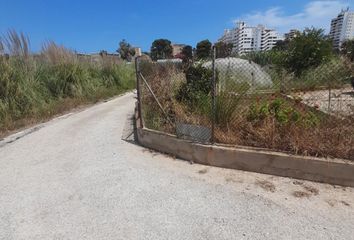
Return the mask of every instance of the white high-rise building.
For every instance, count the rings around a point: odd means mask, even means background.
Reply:
[[[347,10],[342,10],[336,18],[332,19],[331,24],[331,28],[330,33],[329,35],[332,40],[334,49],[340,49],[343,42],[347,40],[352,39],[354,38],[354,12],[349,12],[349,8],[345,9]]]
[[[258,51],[264,51],[271,50],[275,46],[276,42],[283,39],[276,31],[272,29],[267,29],[264,25],[259,25],[255,27],[251,27],[247,26],[245,22],[238,22],[235,29],[228,29],[224,31],[224,35],[218,40],[224,42],[233,44],[233,52],[241,55],[249,52]]]
[[[284,34],[285,41],[286,40],[288,40],[289,41],[293,39],[298,36],[301,32],[299,30],[295,29],[291,29],[289,32]]]

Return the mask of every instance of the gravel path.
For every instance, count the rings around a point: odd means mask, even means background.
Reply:
[[[297,94],[297,96],[302,98],[304,103],[312,107],[318,107],[318,109],[324,112],[333,114],[334,115],[348,116],[349,115],[354,114],[354,91],[350,88],[346,88],[342,89],[335,89],[331,90],[331,93],[327,90],[310,91],[308,92]]]
[[[265,175],[210,167],[189,163],[147,150],[128,141],[122,140],[122,136],[130,138],[129,116],[132,112],[135,100],[130,93],[105,103],[99,104],[80,112],[54,120],[18,139],[1,145],[0,150],[0,239],[74,239],[194,239],[354,239],[354,189],[333,186]]]

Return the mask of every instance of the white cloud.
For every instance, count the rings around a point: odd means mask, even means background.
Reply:
[[[245,21],[248,24],[253,25],[262,24],[272,28],[276,28],[280,32],[287,32],[289,29],[294,28],[302,30],[306,27],[310,27],[312,26],[325,29],[328,33],[330,26],[330,22],[332,18],[336,17],[341,10],[351,5],[347,2],[341,1],[312,1],[305,5],[302,11],[291,15],[287,15],[283,8],[279,7],[273,7],[265,11],[258,11],[248,14],[240,16],[233,21],[235,22],[239,20]]]

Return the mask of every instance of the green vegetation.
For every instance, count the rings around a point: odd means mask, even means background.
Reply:
[[[348,40],[343,43],[342,45],[341,54],[345,56],[352,62],[354,62],[354,39],[350,40]]]
[[[172,57],[173,50],[172,48],[171,41],[170,41],[166,39],[156,39],[152,44],[151,49],[150,56],[153,61],[156,61],[160,59],[168,59]]]
[[[186,77],[186,82],[183,83],[179,89],[177,95],[177,100],[186,102],[187,104],[191,104],[197,101],[203,95],[209,95],[211,90],[211,80],[213,73],[211,69],[204,68],[200,65],[196,66],[192,66],[187,69],[185,73]]]
[[[124,38],[119,44],[119,49],[117,51],[120,55],[120,57],[124,60],[126,60],[130,62],[132,59],[132,58],[136,53],[135,54],[135,50]]]
[[[354,119],[351,94],[348,83],[352,82],[354,88],[354,65],[351,57],[352,49],[352,42],[347,42],[340,53],[333,51],[330,40],[323,34],[323,30],[311,28],[298,33],[296,37],[290,40],[278,42],[271,51],[253,52],[238,57],[249,61],[234,58],[222,59],[231,56],[231,46],[217,42],[215,67],[216,73],[215,108],[212,107],[212,89],[211,80],[213,76],[212,65],[211,43],[207,40],[199,42],[196,49],[195,62],[190,61],[180,67],[154,63],[147,63],[142,71],[163,108],[158,107],[156,101],[147,90],[143,90],[143,115],[146,127],[176,135],[176,123],[182,123],[201,126],[211,129],[212,123],[214,123],[213,139],[218,143],[232,144],[265,148],[289,153],[313,156],[341,158],[354,160]],[[191,55],[191,47],[187,52]]]
[[[232,51],[233,45],[232,43],[217,42],[215,45],[216,51],[216,58],[223,58],[230,57]]]
[[[249,109],[247,116],[248,121],[255,123],[259,121],[262,121],[267,118],[271,118],[275,119],[277,123],[282,125],[289,124],[295,124],[300,125],[306,128],[315,127],[319,124],[320,120],[319,116],[316,112],[305,109],[298,108],[293,104],[281,97],[272,96],[274,97],[269,100],[265,100],[258,102],[252,104]]]
[[[182,58],[183,62],[187,63],[191,61],[193,58],[193,50],[192,46],[188,45],[184,46],[181,52],[182,56]]]
[[[197,43],[196,50],[196,58],[199,60],[206,59],[210,59],[212,56],[211,57],[212,43],[208,40],[204,40]]]
[[[288,50],[287,48],[284,61],[284,67],[290,72],[294,72],[297,77],[304,71],[310,68],[316,67],[323,63],[328,61],[332,56],[332,48],[331,41],[325,37],[323,29],[317,29],[314,28],[310,29],[306,29],[300,34],[289,42]]]
[[[127,65],[122,62],[118,63],[103,55],[99,62],[80,57],[73,52],[52,42],[45,44],[40,54],[35,55],[30,53],[28,39],[22,34],[18,34],[11,30],[0,42],[0,133],[43,120],[78,105],[97,101],[100,99],[111,97],[127,90],[134,88],[135,84],[134,78],[135,76],[133,66]]]
[[[347,59],[350,59],[350,43],[347,44],[347,50],[343,50],[342,55],[339,55],[333,52],[330,40],[324,35],[322,29],[313,29],[306,29],[297,35],[294,39],[280,42],[270,51],[262,52],[254,52],[246,54],[242,58],[247,59],[256,63],[263,67],[271,76],[275,88],[280,87],[283,91],[290,90],[312,90],[328,88],[338,88],[350,82],[350,78],[353,73],[352,63],[348,63]]]
[[[261,52],[253,52],[241,57],[251,60],[260,65],[263,66],[271,64],[275,65],[279,68],[283,68],[290,73],[294,73],[298,78],[305,71],[318,67],[320,65],[329,61],[335,57],[332,48],[330,40],[323,34],[323,30],[313,28],[311,29],[306,29],[301,33],[298,34],[295,38],[290,41],[283,41],[278,43],[271,51]]]

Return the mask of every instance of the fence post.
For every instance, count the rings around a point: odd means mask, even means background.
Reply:
[[[213,75],[211,81],[211,87],[212,101],[211,105],[212,115],[211,137],[211,143],[214,144],[215,142],[215,130],[216,112],[216,69],[215,65],[216,53],[216,49],[215,44],[212,48],[212,67]]]
[[[285,85],[284,78],[284,74],[282,69],[281,69],[277,71],[280,71],[280,92],[281,94],[285,94],[285,89],[284,91]]]
[[[139,61],[140,63],[140,58],[139,56],[135,58],[135,62],[136,80],[136,88],[137,92],[138,108],[138,113],[139,117],[140,127],[143,128],[143,124],[141,107],[141,97],[140,80],[140,68]]]
[[[331,92],[332,88],[331,90],[331,84],[329,84],[328,87],[329,87],[328,92],[328,112],[330,115],[331,111],[331,98],[332,90]]]

